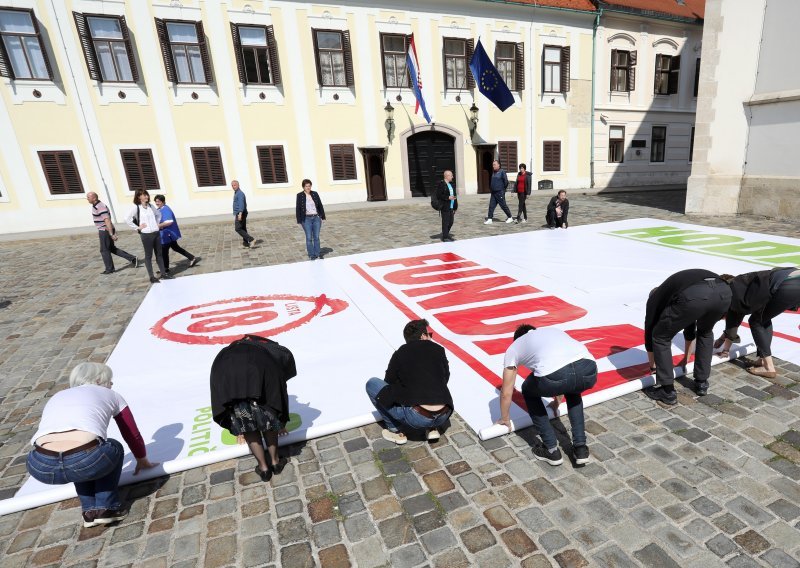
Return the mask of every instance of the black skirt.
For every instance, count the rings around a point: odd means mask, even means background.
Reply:
[[[267,406],[259,405],[256,400],[242,400],[235,403],[229,408],[230,416],[230,426],[229,431],[234,435],[239,435],[251,432],[264,431],[274,431],[279,432],[284,426],[276,416],[273,410]]]

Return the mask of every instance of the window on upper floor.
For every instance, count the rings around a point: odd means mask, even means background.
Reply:
[[[139,79],[137,67],[126,22],[124,16],[105,16],[73,12],[75,22],[90,78],[96,80],[106,82],[135,82]]]
[[[409,76],[406,64],[406,60],[409,40],[409,36],[403,35],[381,33],[379,37],[380,44],[384,87],[405,87],[409,86]]]
[[[211,65],[209,53],[205,38],[203,23],[198,21],[163,20],[155,19],[156,27],[168,79],[174,83],[195,84],[208,84],[212,82]]]
[[[128,185],[130,191],[135,191],[140,189],[151,190],[161,189],[152,152],[150,149],[126,149],[120,151],[122,161]]]
[[[319,85],[341,87],[354,85],[354,78],[352,56],[349,31],[312,29],[312,34],[316,64],[317,77]]]
[[[231,23],[231,29],[239,77],[241,84],[266,84],[275,85],[280,84],[280,69],[276,43],[272,26],[247,25]]]
[[[546,172],[551,171],[561,171],[561,141],[543,141],[543,149],[542,170]]]
[[[191,151],[198,187],[212,187],[225,186],[226,182],[220,149],[219,147],[192,147]]]
[[[262,184],[267,184],[288,183],[288,178],[284,152],[284,147],[280,145],[275,145],[271,146],[257,146],[257,154]]]
[[[680,64],[680,56],[674,56],[657,54],[655,60],[655,73],[654,94],[676,94],[678,91]]]
[[[474,46],[474,40],[470,39],[452,38],[444,37],[443,42],[444,80],[446,89],[450,90],[467,89],[471,89],[475,87],[474,79],[469,69],[469,62],[472,57]]]
[[[543,92],[548,93],[565,93],[570,91],[570,47],[566,47],[545,45],[543,49],[542,56]]]
[[[693,96],[696,97],[698,96],[699,82],[700,76],[701,58],[697,58],[696,61],[695,73],[693,91]]]
[[[495,46],[495,66],[509,89],[517,91],[523,91],[525,87],[524,64],[524,43],[501,42],[497,42]]]
[[[84,190],[78,168],[72,151],[39,151],[38,155],[51,195],[82,194]]]
[[[52,71],[36,18],[32,10],[1,8],[0,13],[0,76],[8,77],[14,79],[29,79],[52,80],[53,76]]]
[[[609,126],[609,144],[608,163],[622,163],[624,160],[624,134],[625,130],[624,126]]]
[[[610,88],[611,92],[631,92],[635,90],[635,67],[637,59],[637,51],[617,50],[611,50],[611,65]]]
[[[650,162],[665,162],[665,151],[667,128],[666,126],[653,126],[651,136],[651,151]]]
[[[354,147],[352,144],[332,144],[330,147],[330,154],[333,180],[356,180],[357,176]]]

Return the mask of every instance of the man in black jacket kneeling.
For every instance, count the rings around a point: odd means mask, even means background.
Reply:
[[[452,397],[447,387],[449,376],[449,364],[443,347],[433,341],[433,332],[429,330],[427,319],[411,320],[402,331],[407,344],[400,347],[391,357],[384,380],[374,377],[366,383],[367,394],[386,425],[382,433],[384,439],[403,445],[408,441],[401,429],[427,430],[427,440],[434,441],[440,438],[439,429],[449,418],[453,411]]]

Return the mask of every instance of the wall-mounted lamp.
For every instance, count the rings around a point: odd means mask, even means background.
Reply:
[[[474,137],[479,119],[478,118],[478,114],[479,110],[473,101],[473,103],[469,110],[470,114],[470,119],[469,117],[470,124],[469,128],[470,132],[470,138]]]
[[[385,122],[385,126],[387,133],[387,137],[389,144],[393,140],[395,131],[395,124],[393,116],[394,109],[388,100],[384,109],[386,117]]]

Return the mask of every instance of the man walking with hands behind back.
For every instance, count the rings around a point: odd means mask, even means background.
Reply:
[[[499,160],[494,160],[492,164],[493,170],[490,181],[490,185],[491,193],[487,217],[484,224],[491,224],[493,221],[493,215],[496,207],[498,204],[507,216],[506,223],[512,223],[514,220],[510,211],[506,203],[504,194],[508,185],[508,180],[506,172],[501,167]]]
[[[450,231],[453,225],[455,212],[458,206],[456,190],[452,183],[453,179],[453,172],[446,169],[443,175],[443,179],[438,182],[436,189],[438,201],[441,205],[440,211],[442,226],[442,232],[441,239],[443,242],[455,240],[450,235]]]
[[[88,201],[92,206],[92,214],[95,227],[97,228],[100,241],[100,251],[105,267],[103,274],[111,274],[116,270],[111,255],[114,254],[127,260],[133,267],[137,267],[137,258],[123,250],[116,247],[117,237],[114,226],[111,220],[109,211],[107,206],[101,202],[95,192],[89,192],[86,197]]]
[[[247,209],[246,196],[240,188],[238,180],[232,180],[231,186],[234,192],[233,203],[233,212],[235,219],[235,230],[242,238],[244,247],[251,248],[255,246],[255,239],[247,233],[246,221],[248,213]]]

